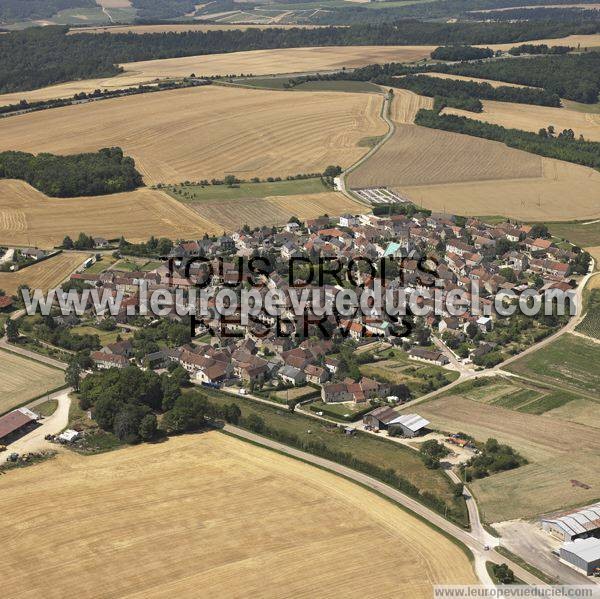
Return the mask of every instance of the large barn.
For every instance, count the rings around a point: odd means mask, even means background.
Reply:
[[[561,560],[588,576],[593,575],[596,571],[600,569],[600,540],[595,538],[581,538],[571,542],[564,543],[560,550],[560,556]]]
[[[38,415],[26,408],[20,408],[0,417],[0,444],[7,444],[12,442],[16,437],[32,427],[34,423],[39,419]]]
[[[566,513],[550,518],[541,518],[541,524],[542,528],[553,536],[565,542],[569,542],[579,538],[596,537],[600,537],[600,503],[599,503],[574,511]]]

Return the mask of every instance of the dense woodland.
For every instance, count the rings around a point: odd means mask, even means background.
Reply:
[[[417,114],[415,123],[422,126],[471,135],[504,143],[509,146],[539,155],[575,163],[594,168],[600,167],[600,142],[593,142],[576,139],[572,130],[566,130],[555,136],[552,126],[537,133],[529,132],[516,129],[508,129],[504,127],[453,115],[440,115],[434,110],[420,110]]]
[[[42,19],[50,17],[62,10],[74,8],[97,8],[96,0],[1,0],[0,5],[0,22],[10,22],[33,19]]]
[[[60,156],[43,153],[36,155],[23,152],[8,151],[0,153],[0,178],[21,179],[47,195],[57,197],[70,197],[102,195],[132,190],[143,185],[142,177],[136,169],[133,158],[123,156],[121,148],[104,148],[95,153]]]
[[[259,49],[343,45],[480,44],[500,42],[518,42],[544,37],[563,36],[572,33],[600,33],[600,21],[588,24],[564,23],[445,23],[408,21],[378,24],[362,24],[349,27],[328,27],[312,29],[249,29],[242,31],[219,31],[147,34],[142,36],[124,34],[66,35],[67,27],[33,28],[0,36],[0,93],[31,89],[74,79],[112,76],[120,72],[116,64],[132,61]]]
[[[436,69],[444,72],[539,87],[565,98],[586,103],[594,103],[598,101],[598,95],[600,91],[600,52],[588,52],[581,54],[573,54],[540,56],[534,59],[522,58],[501,59],[490,62],[468,63],[440,66]]]
[[[459,45],[454,45],[450,46],[444,46],[436,48],[431,54],[431,58],[436,60],[451,61],[459,61],[483,59],[492,57],[494,54],[493,50],[486,48],[479,48],[471,46]]]
[[[559,107],[561,106],[559,96],[541,89],[523,88],[504,86],[493,88],[491,84],[438,78],[440,77],[429,77],[425,75],[409,75],[386,80],[382,84],[408,89],[418,94],[430,97],[465,98],[471,98]]]
[[[555,46],[549,46],[545,44],[523,44],[509,49],[508,53],[514,56],[518,56],[524,54],[532,55],[561,54],[565,54],[570,52],[574,49],[569,46],[563,46],[559,45]]]

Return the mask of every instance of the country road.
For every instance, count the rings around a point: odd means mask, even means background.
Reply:
[[[228,424],[223,427],[223,431],[244,439],[333,472],[373,490],[418,515],[468,547],[475,557],[475,565],[478,576],[484,585],[489,585],[491,581],[488,576],[481,571],[481,564],[485,565],[485,561],[490,561],[498,564],[505,563],[514,571],[515,575],[526,583],[532,585],[544,585],[545,583],[515,563],[491,549],[485,550],[486,543],[481,541],[478,536],[457,526],[410,497],[374,478],[342,465],[288,446],[237,427]]]

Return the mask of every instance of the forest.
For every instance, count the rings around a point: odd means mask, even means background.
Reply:
[[[18,21],[49,18],[62,10],[74,8],[97,8],[96,0],[2,0],[0,3],[0,22],[13,22]]]
[[[534,59],[524,58],[501,59],[490,62],[467,63],[451,65],[439,65],[437,69],[442,72],[540,87],[561,97],[585,103],[597,103],[600,90],[600,52],[589,52],[580,54],[548,55],[540,56]]]
[[[566,54],[573,50],[573,48],[569,46],[549,46],[545,44],[523,44],[509,49],[508,53],[514,56],[518,56],[524,54],[534,55],[559,54]]]
[[[60,197],[95,196],[132,190],[143,185],[142,175],[136,170],[133,158],[123,156],[121,148],[104,148],[95,153],[60,156],[44,153],[36,155],[23,152],[8,151],[0,153],[0,178],[21,179],[49,196]]]
[[[454,115],[440,115],[434,110],[427,110],[421,109],[416,115],[415,124],[432,128],[475,136],[504,143],[508,146],[543,156],[558,159],[594,168],[600,167],[600,142],[592,142],[574,138],[573,130],[566,130],[555,135],[552,128],[542,129],[538,134],[517,129],[508,129],[504,127]]]
[[[502,86],[495,88],[488,83],[482,83],[449,79],[445,79],[423,75],[407,75],[403,77],[387,78],[383,82],[380,78],[375,81],[384,85],[408,89],[418,94],[430,97],[465,98],[472,98],[539,105],[557,107],[561,106],[559,96],[542,89],[523,88],[506,86]]]
[[[600,32],[600,20],[594,23],[448,23],[409,21],[375,24],[358,24],[348,27],[327,27],[311,29],[249,29],[241,31],[228,31],[220,30],[146,34],[142,36],[106,33],[91,35],[84,34],[67,36],[68,27],[52,26],[8,33],[0,36],[0,93],[4,93],[32,89],[70,80],[112,76],[120,72],[119,63],[134,61],[259,49],[348,45],[476,44],[520,42],[538,38]]]
[[[458,45],[452,45],[450,46],[444,46],[436,48],[431,54],[431,58],[436,60],[451,61],[459,61],[483,59],[492,57],[494,53],[490,48],[477,48],[472,46]]]

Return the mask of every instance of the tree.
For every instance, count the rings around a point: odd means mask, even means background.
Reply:
[[[513,584],[515,581],[515,576],[513,571],[508,567],[506,563],[500,564],[493,564],[492,569],[494,575],[498,581],[502,584]]]
[[[148,407],[137,404],[127,404],[120,409],[114,417],[113,430],[114,434],[121,441],[132,444],[139,442],[141,438],[140,433],[141,425],[142,421],[146,415],[150,415]]]
[[[63,240],[62,245],[65,249],[73,249],[74,245],[72,240],[68,235],[66,236],[65,236]]]
[[[79,391],[80,387],[81,377],[81,369],[79,364],[77,360],[71,360],[69,363],[65,372],[65,382],[76,391]]]
[[[149,413],[143,417],[139,427],[139,435],[143,441],[150,441],[155,437],[157,429],[157,420],[156,415]]]
[[[466,329],[466,333],[470,339],[472,339],[476,336],[479,331],[479,328],[476,323],[472,322],[471,322],[467,325]]]
[[[224,184],[228,186],[229,187],[233,187],[236,183],[237,181],[235,176],[233,175],[226,175],[224,178]]]
[[[332,178],[337,176],[342,173],[342,169],[341,166],[338,166],[331,165],[327,166],[323,173],[324,177]]]
[[[11,343],[15,343],[19,338],[19,331],[18,326],[16,321],[12,319],[9,319],[6,324],[6,330],[7,340]]]

